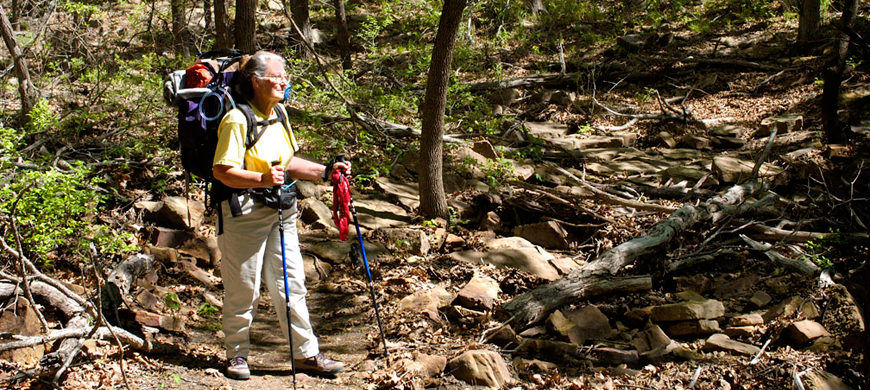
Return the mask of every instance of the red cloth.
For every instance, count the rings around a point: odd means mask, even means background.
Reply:
[[[185,84],[185,88],[199,88],[207,86],[213,77],[205,64],[197,63],[186,69]]]
[[[339,231],[339,237],[341,241],[346,241],[349,230],[349,224],[350,212],[348,207],[351,197],[349,182],[338,168],[332,172],[331,180],[333,184],[333,216],[335,224]]]

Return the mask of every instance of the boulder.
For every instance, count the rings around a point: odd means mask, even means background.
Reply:
[[[7,334],[25,336],[36,336],[40,334],[41,326],[37,317],[36,311],[27,299],[21,296],[13,300],[14,304],[10,304],[0,314],[0,333]],[[0,352],[0,359],[10,362],[16,362],[28,366],[36,364],[43,357],[45,350],[45,345],[41,344],[36,346],[16,349]]]
[[[475,251],[466,251],[454,252],[448,255],[454,260],[461,261],[477,264],[483,263],[492,264],[498,267],[518,269],[550,281],[558,279],[560,276],[558,272],[549,262],[553,255],[538,247],[533,248],[501,249],[491,249],[485,252]]]
[[[512,382],[513,380],[508,367],[503,358],[497,352],[482,350],[469,350],[460,355],[449,362],[449,366],[453,376],[472,385],[482,385],[491,387],[500,388]]]
[[[736,183],[742,180],[748,179],[751,174],[755,164],[755,161],[728,156],[720,156],[713,157],[712,170],[723,183]],[[783,169],[770,163],[763,163],[758,172],[759,177],[773,178],[775,184],[783,184],[787,182],[787,178]]]
[[[765,323],[769,322],[777,318],[784,317],[788,317],[796,313],[806,318],[810,319],[818,317],[820,314],[816,306],[813,302],[798,296],[792,296],[775,305],[766,311],[762,316],[764,319]]]
[[[419,229],[405,228],[398,227],[396,228],[390,228],[378,229],[387,242],[387,248],[396,254],[402,254],[409,253],[420,256],[424,256],[429,253],[430,247],[429,238],[423,230]]]
[[[513,234],[524,238],[534,244],[547,248],[565,250],[570,249],[571,245],[569,234],[560,223],[553,221],[544,222],[517,226],[514,230]]]
[[[842,379],[828,372],[814,369],[804,375],[801,379],[805,389],[808,390],[851,390],[851,387],[844,383]]]
[[[494,147],[489,141],[485,140],[477,141],[472,145],[472,150],[486,158],[489,159],[495,160],[499,158],[499,154]]]
[[[758,129],[752,136],[757,138],[769,136],[774,128],[776,128],[779,135],[787,133],[800,131],[803,127],[803,116],[799,114],[786,114],[778,116],[769,117],[762,120]]]
[[[783,335],[788,343],[794,347],[802,347],[808,345],[811,341],[824,336],[830,336],[830,333],[820,324],[811,320],[804,320],[792,323],[787,327]]]
[[[163,200],[163,206],[156,212],[155,221],[158,225],[163,226],[180,229],[193,230],[201,226],[204,217],[205,207],[203,203],[198,201],[179,196],[168,197]]]
[[[729,319],[729,325],[734,326],[743,326],[760,325],[764,323],[764,318],[760,314],[756,313],[749,314],[745,314],[733,317]]]
[[[651,320],[655,322],[670,322],[703,319],[714,319],[724,316],[724,307],[722,303],[716,300],[711,299],[702,302],[694,301],[683,302],[652,307]]]
[[[501,290],[497,281],[489,277],[483,276],[474,276],[458,293],[453,303],[474,310],[487,311],[492,310]]]
[[[314,198],[307,198],[299,201],[299,207],[301,211],[300,216],[301,221],[315,229],[327,229],[331,227],[335,228],[333,218],[332,210],[324,203],[318,199]]]
[[[668,335],[677,337],[682,336],[701,335],[705,335],[719,332],[720,328],[718,322],[715,320],[702,319],[698,320],[681,321],[673,323],[663,324],[665,331]]]
[[[718,333],[707,338],[703,348],[704,352],[724,351],[733,354],[752,356],[756,355],[761,350],[756,346],[732,340],[725,334]]]
[[[384,176],[380,176],[376,180],[374,185],[376,189],[410,210],[414,210],[419,207],[419,191],[417,182],[399,181]]]
[[[772,297],[764,291],[755,291],[749,301],[750,307],[757,309],[765,306],[772,301]]]

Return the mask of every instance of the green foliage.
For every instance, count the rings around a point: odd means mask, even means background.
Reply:
[[[165,306],[172,311],[181,311],[181,302],[177,294],[173,293],[168,293],[164,299]]]
[[[100,178],[91,177],[89,168],[83,164],[74,164],[70,172],[64,173],[56,170],[40,171],[26,171],[16,176],[15,180],[3,183],[0,189],[0,214],[12,215],[13,211],[21,239],[30,258],[42,264],[48,266],[52,257],[65,253],[80,254],[84,253],[92,237],[86,237],[81,234],[87,227],[101,201],[101,197],[95,187],[104,181]],[[7,230],[6,242],[15,242],[11,232]],[[115,249],[119,246],[108,246]]]
[[[52,109],[46,99],[39,99],[34,105],[32,109],[28,114],[29,119],[26,128],[29,133],[43,132],[59,126],[59,116],[56,111]]]
[[[515,171],[513,163],[510,159],[501,158],[496,160],[488,159],[482,168],[484,175],[484,182],[492,188],[499,188],[507,184],[508,181],[517,180],[514,175]]]
[[[203,303],[197,308],[197,312],[199,316],[206,317],[213,317],[217,316],[220,312],[219,308],[209,303]]]
[[[830,234],[815,240],[810,240],[806,242],[805,247],[807,254],[801,257],[803,260],[815,262],[820,267],[825,268],[832,267],[834,264],[831,258],[827,256],[838,246],[844,245],[848,243],[848,237],[840,233],[839,229],[829,229]]]
[[[0,126],[0,149],[7,151],[11,151],[16,150],[23,145],[24,135],[20,132],[14,129]]]
[[[81,2],[67,0],[69,1],[64,1],[59,4],[59,8],[63,11],[84,19],[87,20],[92,17],[99,18],[103,16],[98,5],[88,4]]]

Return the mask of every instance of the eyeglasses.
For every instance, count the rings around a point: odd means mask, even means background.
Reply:
[[[257,76],[258,78],[263,79],[267,79],[273,82],[277,83],[284,82],[288,82],[289,80],[289,75],[281,75],[279,76]]]

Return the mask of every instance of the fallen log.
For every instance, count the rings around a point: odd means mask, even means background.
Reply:
[[[821,271],[820,268],[810,262],[799,260],[790,259],[772,250],[772,246],[769,244],[763,244],[741,234],[740,237],[755,250],[761,251],[771,260],[775,261],[781,265],[805,275],[816,275]]]
[[[615,293],[626,293],[652,290],[652,279],[649,275],[643,276],[629,276],[621,277],[602,274],[585,274],[572,272],[561,279],[522,295],[502,306],[497,315],[509,323],[518,324],[518,327],[523,328],[544,319],[554,310],[577,301],[601,295]]]
[[[643,256],[657,252],[672,240],[700,221],[711,218],[713,214],[727,206],[740,203],[750,195],[759,191],[764,187],[759,183],[755,182],[732,187],[725,194],[717,196],[698,206],[686,205],[652,227],[648,235],[636,238],[608,250],[596,259],[585,266],[577,269],[560,279],[517,297],[500,307],[499,316],[503,319],[509,318],[519,329],[541,321],[551,312],[566,304],[571,303],[589,296],[585,291],[592,280],[600,280],[608,278],[600,275],[613,275]]]

